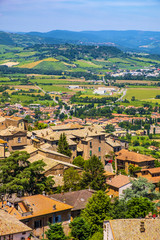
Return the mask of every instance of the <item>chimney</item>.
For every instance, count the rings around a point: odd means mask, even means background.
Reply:
[[[144,221],[141,221],[140,224],[140,230],[141,234],[143,232],[145,232]]]
[[[53,210],[56,210],[56,205],[57,204],[53,205]]]

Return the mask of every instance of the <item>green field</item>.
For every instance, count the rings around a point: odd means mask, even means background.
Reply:
[[[40,85],[40,87],[44,90],[49,92],[53,91],[60,92],[73,92],[66,87],[53,85]]]
[[[156,95],[160,95],[160,88],[130,88],[126,90],[128,91],[127,92],[125,98],[130,101],[133,95],[134,96],[135,96],[136,99],[142,101],[150,101],[154,99]],[[156,102],[158,102],[157,100],[156,98]]]
[[[48,71],[52,70],[57,71],[59,70],[64,71],[69,69],[71,67],[69,66],[68,66],[61,62],[54,62],[44,61],[38,64],[38,65],[33,68],[35,69],[39,69],[50,70]]]
[[[94,63],[90,61],[80,60],[75,61],[77,62],[73,62],[80,67],[85,68],[102,68],[102,66],[101,65],[97,65]]]

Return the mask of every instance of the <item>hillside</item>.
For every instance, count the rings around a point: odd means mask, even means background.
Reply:
[[[105,74],[111,72],[135,70],[146,68],[152,68],[154,67],[159,68],[160,64],[160,55],[133,54],[125,53],[116,47],[112,46],[79,45],[73,44],[36,44],[36,45],[25,47],[15,47],[14,45],[8,46],[4,45],[0,45],[0,70],[4,73],[17,73],[54,74],[62,74],[63,72],[72,73],[72,75],[76,75],[78,77],[85,76],[90,76],[90,79],[92,79],[92,74],[96,74],[100,75]],[[9,68],[5,67],[8,66]]]
[[[19,33],[20,34],[14,33],[10,33],[0,32],[0,44],[22,46],[30,46],[36,44],[40,44],[45,43],[49,44],[68,43],[94,45],[92,44],[101,45],[109,45],[116,46],[121,49],[125,51],[132,51],[152,53],[156,54],[160,54],[160,32],[142,31],[113,31],[109,30],[103,31],[84,31],[78,32],[62,30],[55,30],[49,32],[43,33],[39,32]]]

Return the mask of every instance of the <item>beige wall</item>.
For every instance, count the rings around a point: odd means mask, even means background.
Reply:
[[[136,163],[131,161],[127,161],[126,159],[126,161],[120,160],[116,158],[117,164],[117,170],[124,169],[128,175],[128,168],[130,164],[134,165],[135,167],[139,167],[143,169],[148,168],[154,167],[154,159],[153,161],[139,162],[140,163],[136,162]],[[115,165],[116,167],[116,164]]]
[[[40,154],[47,157],[62,161],[70,163],[71,162],[70,158],[66,156],[67,157],[59,155],[55,153],[47,152],[44,151],[40,149],[38,151],[39,155]]]
[[[5,120],[1,122],[0,123],[0,130],[6,129]]]
[[[71,167],[67,166],[66,166],[62,164],[59,164],[49,170],[45,172],[45,176],[54,175],[59,175],[63,176],[65,170]],[[77,173],[81,173],[83,171],[80,169],[74,168],[79,172]]]
[[[83,150],[83,157],[86,161],[87,160],[92,156],[95,155],[100,158],[103,164],[104,164],[104,157],[106,153],[106,148],[105,137],[103,134],[101,137],[100,135],[101,140],[100,138],[99,140],[99,136],[95,136],[91,138],[93,139],[87,142],[82,139],[79,143],[78,146],[79,147]]]
[[[61,215],[61,219],[62,225],[64,225],[65,226],[64,230],[66,229],[67,232],[67,228],[66,226],[69,225],[71,217],[71,210],[64,210],[66,211],[58,212],[42,216],[32,218],[28,219],[28,223],[27,220],[23,220],[22,222],[26,224],[29,227],[33,229],[33,234],[41,239],[43,238],[43,233],[45,238],[45,232],[48,228],[48,223],[50,220],[52,224],[53,222],[53,218],[58,216]],[[35,221],[41,221],[41,227],[35,228]]]
[[[107,195],[108,195],[113,198],[115,197],[119,197],[119,190],[118,189],[111,186],[110,185],[106,191]]]
[[[21,134],[18,134],[10,136],[0,136],[0,139],[4,139],[2,140],[7,141],[8,150],[10,151],[15,150],[12,148],[17,147],[17,148],[19,147],[27,145],[27,137],[26,133],[22,134],[24,133],[19,133]]]
[[[12,236],[13,238],[13,240],[21,240],[22,236],[25,240],[28,240],[28,238],[31,232],[23,232],[25,233],[20,233],[8,235],[2,236],[0,234],[1,240],[10,240]]]
[[[6,127],[13,126],[20,128],[21,130],[25,130],[26,128],[26,127],[25,123],[23,119],[17,121],[15,120],[6,118],[5,123]]]

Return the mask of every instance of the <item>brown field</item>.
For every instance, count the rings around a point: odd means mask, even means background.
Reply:
[[[39,63],[43,62],[43,60],[39,60],[39,61],[34,62],[22,65],[22,66],[19,67],[23,68],[32,68],[38,65]]]
[[[116,80],[116,83],[130,83],[135,84],[133,83],[137,84],[135,83],[142,84],[146,84],[151,85],[155,83],[158,83],[160,81],[152,81],[138,80]]]
[[[40,89],[36,86],[30,85],[17,85],[16,84],[15,89],[20,89],[24,90],[31,89],[35,89],[39,90]],[[10,85],[10,87],[13,87],[13,85]]]
[[[57,59],[53,58],[49,58],[45,59],[34,62],[22,65],[23,66],[19,66],[22,68],[33,68],[39,64],[40,63],[44,61],[51,61],[49,62],[53,61],[54,62],[59,61]]]

